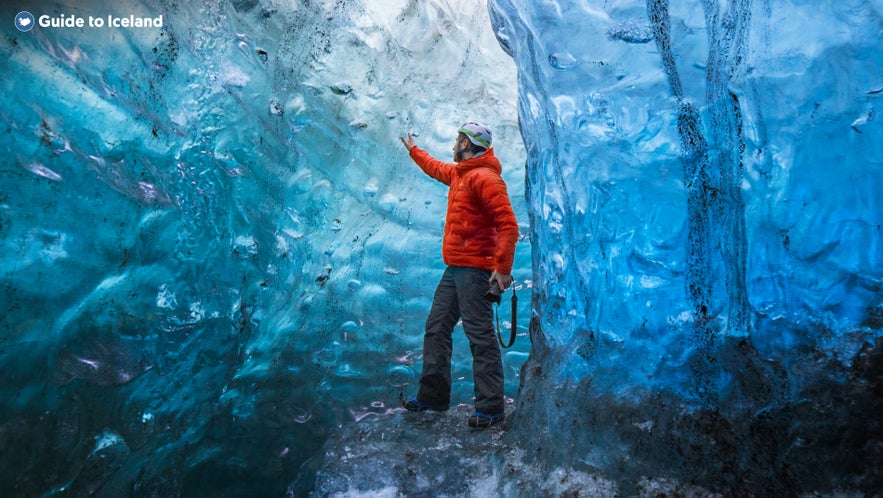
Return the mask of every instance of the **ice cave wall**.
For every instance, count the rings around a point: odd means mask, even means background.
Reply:
[[[441,267],[440,246],[446,190],[414,168],[397,138],[411,130],[422,147],[445,158],[457,126],[471,118],[491,125],[515,207],[528,234],[523,196],[524,154],[517,125],[514,63],[499,50],[483,4],[471,2],[241,2],[67,2],[2,5],[2,154],[4,158],[0,207],[3,328],[0,385],[6,403],[0,410],[3,494],[89,493],[173,496],[180,493],[283,494],[300,466],[323,442],[329,427],[383,414],[413,390],[422,348],[422,326]],[[37,16],[164,16],[162,29],[39,29],[20,33],[9,20],[26,8]],[[455,354],[455,402],[469,403],[472,391],[468,348],[460,341]],[[529,345],[525,337],[506,355],[507,394],[514,397]],[[524,287],[531,277],[529,244],[521,241],[516,276]]]
[[[786,494],[853,486],[880,491],[881,432],[875,414],[880,408],[883,251],[881,247],[881,126],[875,118],[881,95],[880,1],[829,2],[700,1],[541,2],[490,0],[491,19],[502,47],[515,59],[518,68],[520,124],[528,154],[527,198],[534,252],[533,351],[523,373],[513,432],[531,461],[627,478],[633,487],[641,475],[669,475],[728,493]]]

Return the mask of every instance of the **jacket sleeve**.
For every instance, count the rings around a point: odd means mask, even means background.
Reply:
[[[515,249],[518,238],[518,225],[509,198],[506,185],[502,178],[495,174],[481,175],[479,187],[481,193],[480,198],[484,199],[487,211],[491,213],[497,233],[497,246],[495,252],[495,268],[499,273],[511,274],[514,260]]]
[[[415,163],[428,175],[446,185],[450,186],[453,178],[455,165],[443,162],[433,157],[427,152],[414,145],[410,150],[410,156]]]

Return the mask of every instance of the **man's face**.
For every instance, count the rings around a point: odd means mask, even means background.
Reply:
[[[463,142],[469,140],[462,136],[463,135],[458,135],[454,147],[452,148],[453,152],[453,159],[455,163],[459,162],[462,158],[462,153],[465,149]]]

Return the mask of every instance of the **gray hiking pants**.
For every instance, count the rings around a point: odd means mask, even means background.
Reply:
[[[423,356],[423,368],[417,397],[419,401],[433,405],[446,407],[450,405],[451,380],[452,332],[458,320],[462,318],[464,331],[469,341],[473,362],[475,410],[487,414],[498,414],[504,411],[503,391],[504,379],[500,350],[493,323],[493,313],[492,304],[483,298],[489,287],[490,272],[473,268],[447,267],[435,292],[432,307],[426,322]]]

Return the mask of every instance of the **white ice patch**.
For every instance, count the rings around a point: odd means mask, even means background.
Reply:
[[[223,85],[227,86],[244,87],[249,83],[250,78],[242,69],[235,65],[230,63],[225,63],[222,69],[220,79]]]
[[[119,444],[125,444],[125,440],[118,434],[106,429],[103,433],[94,437],[96,444],[92,453],[95,454],[106,448]]]
[[[171,309],[177,306],[177,301],[175,293],[168,288],[166,284],[161,285],[158,293],[157,294],[156,303],[157,307],[165,309]]]
[[[33,163],[26,166],[28,170],[37,175],[51,180],[57,181],[61,181],[64,179],[60,175],[51,169],[47,167],[41,163]]]

